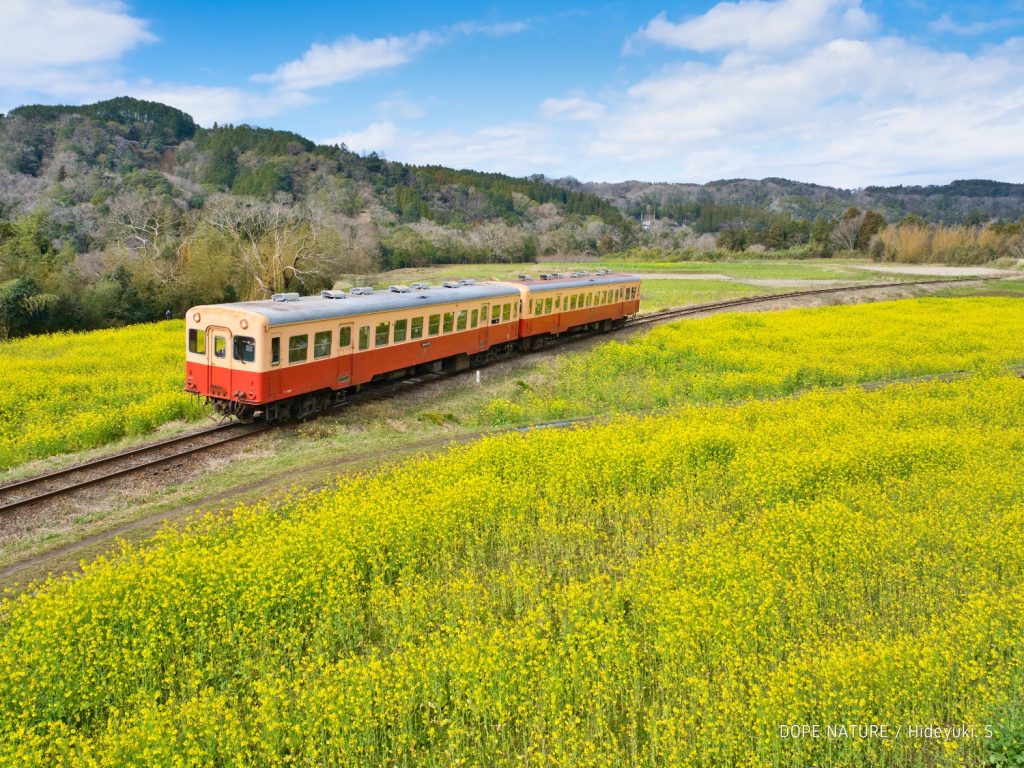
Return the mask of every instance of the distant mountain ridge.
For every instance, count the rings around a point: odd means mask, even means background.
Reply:
[[[876,210],[889,221],[897,221],[908,215],[915,215],[932,222],[961,223],[987,218],[1016,220],[1024,214],[1024,184],[979,180],[957,180],[945,185],[873,187],[851,190],[772,177],[761,179],[733,179],[713,181],[705,184],[644,182],[635,180],[620,182],[582,182],[573,178],[546,179],[571,191],[593,194],[611,203],[631,217],[658,215],[659,210],[683,203],[712,203],[762,209],[808,219],[820,217],[836,218],[849,207]]]

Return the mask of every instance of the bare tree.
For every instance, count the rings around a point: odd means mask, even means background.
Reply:
[[[840,221],[833,230],[830,236],[833,246],[839,250],[852,251],[856,248],[858,237],[863,219],[863,214],[845,218]]]
[[[243,201],[225,196],[209,202],[204,213],[204,223],[218,232],[232,244],[245,279],[243,291],[247,298],[264,298],[292,287],[310,288],[317,284],[329,284],[329,238],[325,238],[325,227],[319,212],[304,206],[287,207],[281,204]]]

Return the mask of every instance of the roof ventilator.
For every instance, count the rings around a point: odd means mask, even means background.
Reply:
[[[411,292],[411,288],[408,286],[398,284],[400,285],[389,285],[389,292],[396,293],[407,293]]]
[[[471,286],[475,284],[475,280],[471,279],[460,279],[458,282],[459,286]]]
[[[412,290],[426,290],[430,288],[430,284],[422,282],[415,282],[410,285]]]
[[[296,292],[291,292],[287,293],[276,293],[271,296],[272,301],[281,302],[285,302],[298,301],[300,297],[300,294]]]
[[[361,287],[355,287],[350,290],[350,294],[355,295],[371,295],[374,291],[372,287],[365,286]]]
[[[340,290],[322,290],[320,294],[322,298],[329,299],[345,299],[349,297],[344,291]]]
[[[442,286],[446,288],[455,288],[459,287],[459,282],[451,280],[442,282]]]

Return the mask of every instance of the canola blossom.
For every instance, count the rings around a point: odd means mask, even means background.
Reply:
[[[812,392],[797,398],[734,405],[686,406],[648,418],[619,417],[599,426],[504,435],[295,497],[281,507],[240,507],[85,566],[81,576],[56,579],[0,604],[0,764],[24,766],[203,766],[207,765],[528,766],[947,766],[982,763],[997,752],[1023,749],[1019,698],[1024,682],[1024,488],[1019,465],[1024,436],[1024,382],[1010,375],[978,375],[964,380]],[[784,724],[881,724],[977,726],[958,738],[782,738]]]
[[[728,314],[664,325],[624,342],[613,341],[587,352],[559,357],[550,381],[512,397],[496,399],[485,407],[480,419],[491,425],[527,423],[599,413],[647,411],[686,402],[706,402],[789,395],[809,389],[958,371],[997,371],[1024,365],[1024,303],[1016,298],[923,298],[870,304],[801,309],[759,314]]]
[[[0,342],[0,365],[4,372],[4,386],[0,391],[0,470],[32,459],[100,446],[128,435],[143,434],[168,421],[199,418],[201,412],[197,402],[182,392],[184,321],[172,321],[82,333],[61,333]]]

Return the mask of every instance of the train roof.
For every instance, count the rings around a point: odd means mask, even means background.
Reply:
[[[584,288],[593,285],[599,286],[620,284],[624,282],[635,282],[639,279],[634,276],[616,273],[607,274],[585,274],[577,276],[568,275],[550,275],[546,278],[532,278],[527,280],[513,281],[525,286],[532,292],[540,292],[552,290],[568,290]]]
[[[322,295],[300,297],[293,294],[286,300],[264,300],[215,305],[221,307],[248,311],[265,317],[271,326],[341,318],[366,314],[469,301],[515,296],[520,293],[517,287],[508,283],[487,282],[452,287],[436,286],[402,292],[393,292],[389,290],[376,290],[368,294],[333,292],[338,298],[329,298]]]

